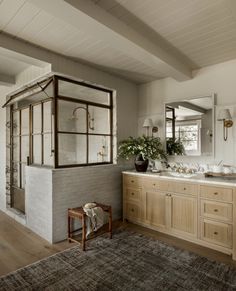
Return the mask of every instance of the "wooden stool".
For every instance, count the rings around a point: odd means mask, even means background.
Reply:
[[[75,232],[82,229],[82,250],[85,251],[86,233],[86,214],[84,211],[82,205],[81,207],[73,208],[69,208],[68,211],[68,241],[71,242],[76,242],[78,243],[79,241],[73,238],[72,235]],[[103,211],[108,213],[109,215],[109,236],[111,240],[112,238],[112,210],[111,206],[106,205],[98,203],[96,203],[96,206],[100,207],[104,210]],[[80,219],[82,224],[82,228],[76,230],[72,230],[72,223],[73,219]]]

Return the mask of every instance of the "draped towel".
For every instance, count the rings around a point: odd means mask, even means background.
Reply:
[[[85,211],[86,215],[86,237],[88,237],[88,236],[91,232],[96,231],[104,225],[104,212],[102,208],[101,207],[85,208],[84,206],[83,210]]]

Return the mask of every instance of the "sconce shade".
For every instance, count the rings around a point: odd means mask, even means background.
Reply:
[[[227,120],[231,120],[232,118],[231,114],[229,110],[230,109],[221,109],[218,115],[218,121]]]
[[[144,121],[143,125],[144,129],[146,126],[146,128],[151,127],[153,127],[153,123],[152,119],[148,118],[147,117]]]

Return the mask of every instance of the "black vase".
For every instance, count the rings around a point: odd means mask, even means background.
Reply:
[[[146,172],[148,167],[148,161],[149,163],[148,159],[143,159],[143,156],[140,154],[136,156],[135,161],[135,167],[137,172]]]

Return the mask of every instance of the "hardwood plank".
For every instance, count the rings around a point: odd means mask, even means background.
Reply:
[[[2,212],[0,210],[0,276],[16,270],[27,265],[47,257],[71,247],[75,245],[66,241],[61,242],[53,245],[47,242],[43,239]],[[232,260],[231,256],[188,242],[147,228],[130,223],[123,223],[120,221],[115,221],[113,224],[114,229],[120,227],[152,237],[166,243],[198,254],[207,258],[225,263],[236,267],[236,262]]]
[[[56,244],[52,245],[34,233],[5,214],[0,211],[0,276],[8,273],[24,266],[30,264],[43,258],[47,257],[72,246],[66,241]]]

